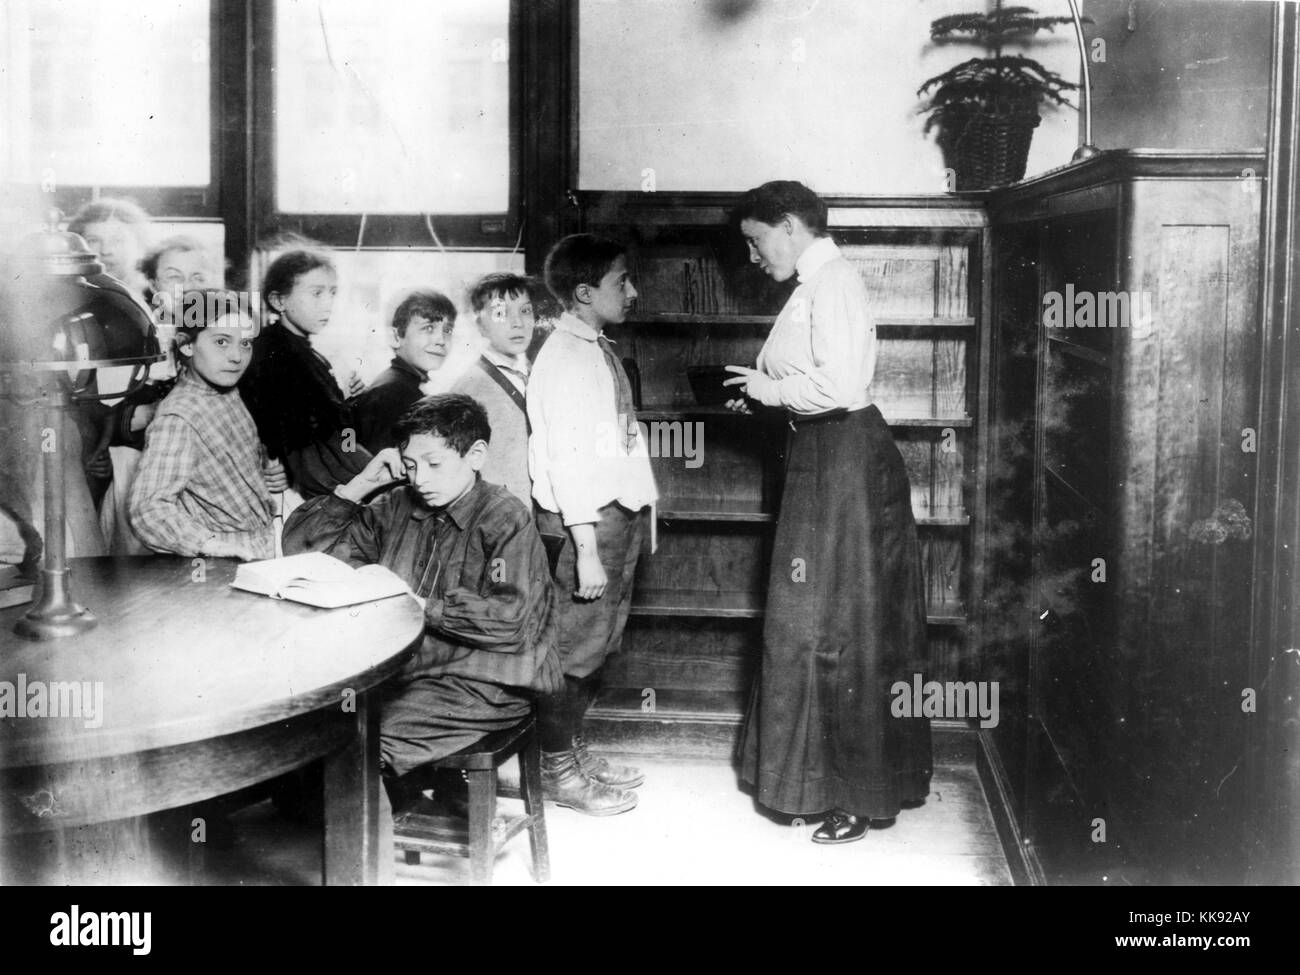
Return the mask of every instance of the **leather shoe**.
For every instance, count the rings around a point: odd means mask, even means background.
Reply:
[[[812,842],[822,844],[836,844],[852,842],[862,839],[870,829],[870,819],[863,817],[858,817],[841,810],[833,810],[826,818],[822,825],[813,833]]]
[[[609,816],[629,811],[637,805],[638,798],[636,793],[609,787],[587,776],[579,766],[574,751],[569,751],[555,753],[543,752],[541,758],[542,793],[545,800],[593,816]]]
[[[631,789],[641,785],[644,781],[644,774],[635,767],[612,764],[606,759],[591,753],[583,735],[577,735],[572,739],[573,751],[579,767],[587,777],[593,779],[603,785],[618,789]]]

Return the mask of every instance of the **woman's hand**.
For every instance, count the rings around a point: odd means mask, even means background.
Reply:
[[[359,505],[364,498],[376,490],[406,479],[405,469],[398,448],[389,447],[382,450],[373,456],[364,469],[345,485],[335,488],[335,495]]]
[[[762,381],[767,381],[767,377],[758,370],[740,366],[726,365],[724,369],[737,375],[724,381],[722,385],[739,387],[736,392],[742,394],[735,399],[726,402],[725,406],[732,411],[744,414],[753,414],[749,401],[756,398],[750,390],[751,384],[756,384]]]

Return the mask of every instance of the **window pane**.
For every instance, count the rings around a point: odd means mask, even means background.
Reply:
[[[288,213],[503,213],[508,209],[509,167],[508,0],[439,0],[417,3],[406,0],[280,0],[276,7],[275,65],[277,208]]]
[[[206,186],[210,183],[209,80],[209,0],[170,0],[164,5],[133,0],[4,0],[0,7],[3,41],[0,47],[0,131],[8,136],[0,147],[0,177],[18,182],[103,186]]]

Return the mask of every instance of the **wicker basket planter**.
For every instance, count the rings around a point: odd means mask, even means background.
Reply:
[[[990,56],[970,58],[925,81],[916,94],[927,99],[921,109],[927,116],[925,133],[936,128],[946,167],[956,174],[953,190],[977,190],[1013,183],[1024,176],[1030,143],[1043,106],[1071,106],[1065,94],[1079,86],[1021,53],[1005,53],[1004,44],[1024,44],[1038,32],[1074,22],[1073,16],[1040,17],[1030,7],[1006,6],[996,0],[991,10],[947,15],[931,22],[931,40],[936,44],[962,43],[985,47]]]
[[[945,117],[937,141],[943,152],[945,165],[955,173],[955,190],[977,190],[1013,183],[1023,177],[1033,134],[1041,119],[1037,112],[1013,114],[950,111]]]

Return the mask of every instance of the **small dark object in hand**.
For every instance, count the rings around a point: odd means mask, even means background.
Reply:
[[[706,406],[723,405],[731,400],[744,398],[739,386],[724,386],[723,382],[728,379],[737,378],[738,374],[729,372],[722,366],[697,366],[687,368],[687,376],[697,405]]]

